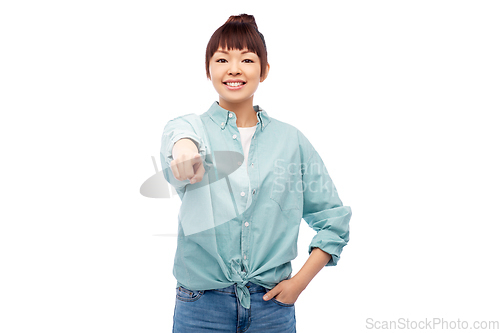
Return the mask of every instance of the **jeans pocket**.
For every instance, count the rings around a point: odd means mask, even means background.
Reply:
[[[294,306],[295,303],[290,304],[286,303],[283,303],[279,301],[274,298],[272,298],[272,301],[277,304],[284,307],[290,307]]]
[[[178,286],[180,287],[176,287],[176,298],[179,300],[187,302],[192,302],[197,300],[203,295],[205,291],[203,290],[193,290],[185,288],[186,287]]]

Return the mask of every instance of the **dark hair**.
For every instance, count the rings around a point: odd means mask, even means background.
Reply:
[[[247,49],[252,52],[256,53],[260,60],[261,68],[261,78],[264,74],[267,66],[267,52],[264,37],[259,31],[255,19],[252,15],[242,14],[230,16],[228,20],[220,27],[216,30],[210,39],[207,46],[205,59],[206,61],[206,73],[208,78],[210,78],[209,67],[210,60],[219,47],[230,50],[236,49],[238,50]]]

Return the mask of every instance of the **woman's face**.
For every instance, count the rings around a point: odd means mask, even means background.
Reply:
[[[210,78],[215,89],[218,93],[221,99],[229,103],[236,104],[240,103],[252,97],[257,89],[260,82],[263,82],[267,76],[267,70],[263,78],[260,77],[261,67],[259,57],[254,53],[247,50],[229,50],[220,48],[214,54],[211,59],[209,65]]]

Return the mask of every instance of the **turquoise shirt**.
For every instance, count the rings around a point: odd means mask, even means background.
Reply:
[[[174,118],[167,123],[163,131],[160,154],[163,172],[166,179],[175,189],[182,201],[178,217],[178,236],[173,271],[178,286],[196,290],[224,288],[236,283],[238,296],[243,307],[250,308],[250,294],[245,285],[249,281],[270,289],[283,280],[292,276],[291,260],[297,257],[297,243],[300,223],[302,219],[317,232],[310,243],[308,253],[316,246],[333,256],[325,266],[336,266],[343,248],[349,240],[350,207],[344,206],[320,156],[302,132],[293,126],[268,116],[267,112],[258,106],[254,106],[258,121],[256,130],[252,138],[248,158],[248,167],[243,162],[244,154],[234,112],[223,109],[215,101],[208,111],[199,116],[193,113]],[[173,144],[181,138],[189,138],[196,144],[203,161],[205,172],[202,182],[193,184],[187,179],[183,181],[176,180],[170,168]]]

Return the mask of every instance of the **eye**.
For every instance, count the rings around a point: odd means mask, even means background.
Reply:
[[[243,61],[243,62],[248,63],[253,63],[254,61],[250,59],[246,59],[244,60]]]
[[[222,58],[217,60],[216,61],[216,62],[221,63],[227,62],[227,60]]]

